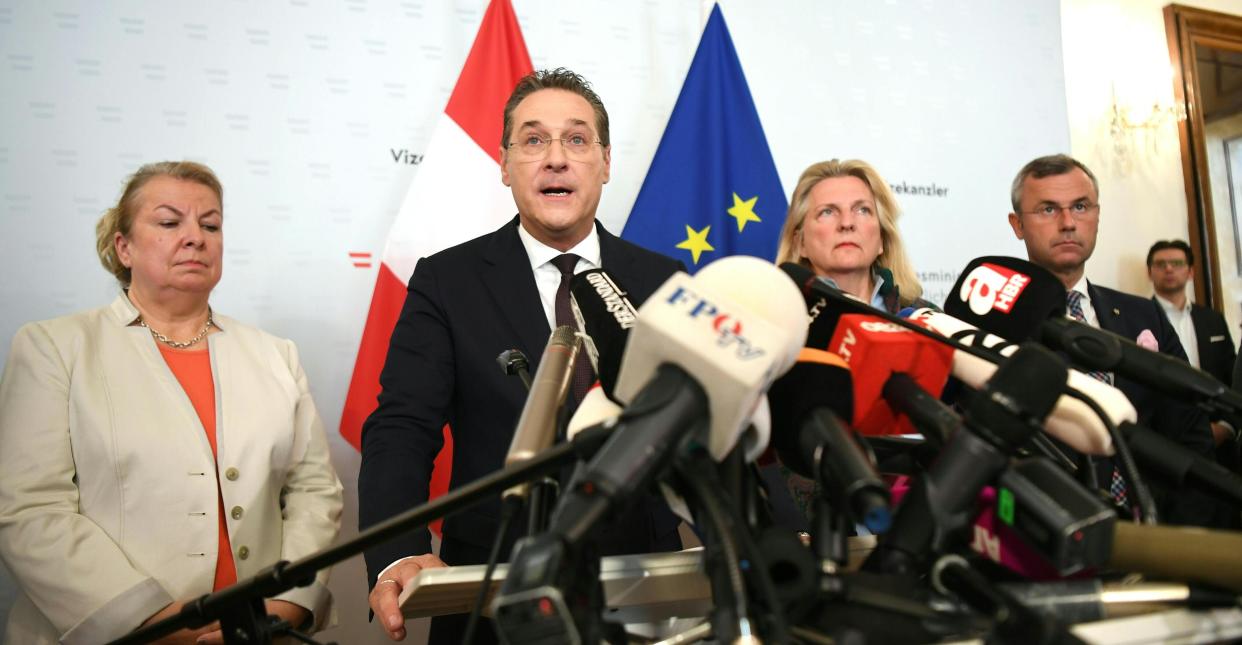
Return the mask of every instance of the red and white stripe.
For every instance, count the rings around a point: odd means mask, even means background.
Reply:
[[[357,448],[361,447],[361,425],[375,408],[380,389],[379,376],[386,356],[389,339],[404,302],[407,284],[418,259],[494,230],[516,213],[511,193],[501,182],[499,164],[503,106],[519,79],[533,71],[519,25],[509,0],[491,0],[443,115],[436,125],[420,166],[388,235],[341,420],[340,433]],[[432,484],[432,497],[446,490],[453,443],[446,427],[444,449],[437,458]]]

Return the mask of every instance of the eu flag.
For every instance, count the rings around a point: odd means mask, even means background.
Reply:
[[[720,8],[718,4],[712,10],[674,109],[621,237],[684,262],[691,272],[715,259],[736,253],[774,259],[788,205],[751,94]]]

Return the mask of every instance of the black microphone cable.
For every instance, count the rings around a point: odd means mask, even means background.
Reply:
[[[481,611],[490,589],[492,579],[499,557],[500,550],[512,520],[523,507],[523,499],[519,496],[504,496],[502,500],[501,515],[498,530],[490,551],[485,573],[473,606],[470,613],[461,645],[472,645]]]
[[[738,515],[736,505],[723,505],[719,498],[721,488],[716,474],[715,465],[705,453],[680,461],[677,468],[683,482],[693,494],[718,541],[726,572],[731,603],[714,602],[718,610],[724,606],[733,605],[727,617],[740,626],[744,619],[754,624],[741,565],[743,556],[750,563],[747,569],[771,611],[772,642],[789,642],[790,638],[781,603],[761,552]],[[716,633],[713,637],[722,642],[731,642],[743,634],[727,634]]]
[[[1134,496],[1135,504],[1138,508],[1141,522],[1145,524],[1158,524],[1158,511],[1149,489],[1141,478],[1132,454],[1125,439],[1116,424],[1114,424],[1099,404],[1090,397],[1067,386],[1064,392],[1088,406],[1099,418],[1112,438],[1116,461],[1121,472]]]

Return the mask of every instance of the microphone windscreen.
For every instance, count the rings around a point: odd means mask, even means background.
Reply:
[[[628,338],[637,316],[637,310],[628,298],[628,292],[603,269],[594,269],[575,274],[570,283],[571,305],[580,328],[590,338],[584,344],[605,394],[612,398]]]
[[[947,381],[953,362],[953,348],[871,315],[847,314],[841,316],[829,347],[850,365],[853,382],[854,406],[851,426],[863,435],[912,434],[917,432],[905,416],[894,412],[883,397],[883,388],[891,375],[898,372],[907,374],[922,388],[934,396],[939,396]]]
[[[808,324],[808,317],[803,308],[797,306],[799,300],[794,290],[789,290],[786,283],[778,277],[780,273],[770,261],[752,256],[735,255],[712,262],[695,273],[696,283],[714,291],[728,294],[735,303],[761,317],[777,328],[795,333],[801,341]],[[786,345],[778,375],[782,373],[796,361],[804,342],[796,345]]]
[[[711,262],[692,278],[683,272],[675,273],[643,303],[627,344],[613,395],[627,405],[652,382],[662,366],[669,365],[679,369],[701,387],[709,402],[709,451],[715,459],[722,459],[737,446],[764,391],[795,362],[798,352],[804,345],[807,323],[803,298],[775,266],[755,257],[731,256]]]
[[[944,302],[944,312],[976,327],[1014,342],[1020,342],[1036,336],[1042,322],[1051,317],[1064,316],[1066,304],[1066,288],[1050,271],[1024,260],[1002,256],[988,256],[971,260]]]
[[[788,372],[774,382],[767,393],[771,415],[771,444],[786,465],[796,472],[808,477],[814,477],[814,465],[809,463],[798,442],[801,425],[815,408],[828,408],[842,418],[852,418],[853,388],[849,367],[839,356],[824,350],[805,348],[800,353],[797,362]]]
[[[566,434],[567,438],[571,439],[581,431],[604,422],[619,415],[622,411],[621,407],[606,396],[602,388],[597,385],[588,390],[568,423]]]

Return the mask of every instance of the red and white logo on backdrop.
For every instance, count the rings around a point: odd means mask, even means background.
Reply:
[[[380,388],[379,377],[386,357],[389,340],[405,299],[407,285],[418,259],[496,229],[516,213],[511,192],[501,182],[499,168],[503,107],[517,82],[533,70],[521,31],[509,0],[491,0],[446,107],[435,126],[420,169],[411,184],[388,235],[341,420],[340,431],[344,438],[360,450],[362,423],[376,407]],[[432,498],[447,490],[453,445],[446,425],[444,448],[437,458],[431,488]]]

